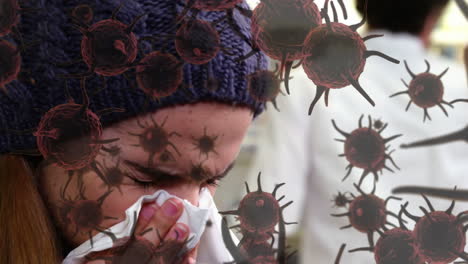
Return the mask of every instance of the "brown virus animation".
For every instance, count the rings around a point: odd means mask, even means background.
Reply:
[[[242,0],[187,0],[184,9],[179,15],[177,19],[177,23],[182,22],[186,16],[188,12],[191,12],[191,18],[188,20],[195,20],[198,14],[202,11],[210,11],[225,12],[225,16],[222,17],[216,21],[214,21],[214,24],[217,24],[225,20],[226,20],[233,31],[235,33],[247,43],[251,45],[251,43],[247,36],[243,35],[240,27],[237,23],[234,18],[234,10],[238,11],[242,14],[247,17],[252,17],[252,12],[250,9],[242,7],[240,4],[244,1]]]
[[[433,138],[425,139],[410,143],[401,145],[401,148],[408,148],[421,147],[432,146],[451,143],[457,141],[464,141],[468,143],[468,126],[466,126],[466,127],[460,130],[443,135],[434,137]]]
[[[86,4],[80,4],[73,8],[71,12],[71,18],[77,22],[75,23],[80,23],[86,25],[90,24],[93,20],[94,16],[94,12],[91,6]]]
[[[201,136],[197,138],[192,136],[193,144],[195,147],[194,146],[193,150],[199,149],[199,155],[205,155],[205,159],[208,159],[210,153],[215,153],[213,154],[219,155],[216,151],[215,147],[216,143],[216,139],[217,140],[219,136],[217,135],[208,135],[206,129],[207,131],[206,125],[204,128],[204,134]]]
[[[464,189],[456,190],[458,189],[440,188],[435,187],[415,186],[398,186],[392,190],[392,193],[397,194],[425,194],[423,195],[446,199],[462,201],[468,201],[468,190]]]
[[[279,73],[280,79],[285,80],[285,89],[289,95],[289,76],[294,60],[300,60],[304,57],[302,51],[304,41],[311,30],[319,26],[322,18],[318,8],[313,0],[262,0],[255,8],[252,15],[251,28],[254,44],[254,48],[251,53],[247,54],[242,58],[246,58],[252,55],[260,49],[271,58],[278,60],[281,64]]]
[[[367,3],[362,21],[355,25],[349,26],[338,22],[338,19],[335,12],[334,22],[331,22],[327,13],[329,0],[326,0],[321,13],[326,22],[325,23],[310,31],[304,43],[303,56],[304,54],[303,68],[308,77],[314,82],[317,87],[317,93],[309,108],[309,114],[310,116],[315,105],[325,92],[325,105],[328,106],[328,96],[331,89],[337,89],[352,85],[372,106],[376,106],[374,102],[371,98],[360,85],[358,79],[363,71],[368,57],[374,56],[378,56],[398,65],[399,61],[380,52],[367,50],[364,42],[371,39],[384,36],[382,35],[370,35],[363,38],[356,32],[365,22],[367,18]]]
[[[154,100],[169,96],[173,94],[183,82],[183,62],[179,61],[176,57],[169,53],[158,51],[154,51],[144,56],[140,63],[136,68],[136,80],[139,88]]]
[[[294,251],[288,254],[286,252],[285,233],[284,224],[280,224],[279,236],[277,248],[274,248],[275,241],[273,235],[271,242],[261,236],[260,237],[252,236],[244,236],[237,246],[232,239],[231,234],[227,225],[227,220],[223,217],[222,226],[222,234],[225,245],[234,259],[234,263],[257,264],[286,264],[287,262],[296,252]]]
[[[128,176],[127,172],[122,170],[120,164],[122,159],[118,158],[117,163],[114,165],[109,167],[105,158],[103,158],[103,165],[97,161],[91,165],[98,176],[103,182],[102,186],[106,186],[109,190],[112,188],[117,188],[122,196],[123,194],[121,189],[121,185],[123,184],[124,177]]]
[[[276,97],[281,93],[283,94],[281,90],[281,84],[282,80],[280,78],[278,65],[276,65],[276,69],[274,71],[262,70],[257,71],[247,76],[248,84],[248,90],[250,94],[256,101],[265,103],[270,101],[278,112],[279,110],[276,101]]]
[[[116,17],[123,4],[122,2],[113,12],[111,18],[99,21],[90,26],[80,23],[76,19],[72,19],[72,25],[80,31],[83,35],[81,43],[81,52],[82,60],[88,67],[88,71],[83,73],[69,74],[63,74],[58,76],[61,78],[77,78],[90,77],[95,73],[101,76],[102,79],[107,76],[117,76],[138,65],[135,61],[138,53],[138,40],[132,31],[137,22],[146,14],[142,15],[135,18],[131,24],[127,25],[117,20]],[[64,63],[71,65],[80,61],[69,63]]]
[[[429,208],[429,212],[425,207],[419,206],[424,215],[420,218],[411,214],[403,207],[405,215],[416,222],[413,232],[413,235],[418,246],[420,254],[427,263],[450,263],[459,258],[468,261],[468,254],[464,252],[466,241],[466,232],[468,227],[464,225],[464,217],[467,211],[464,211],[455,216],[452,212],[456,202],[453,200],[449,208],[444,211],[436,211],[427,197],[423,193],[422,195]]]
[[[27,8],[21,7],[18,0],[2,0],[0,3],[0,37],[4,37],[10,34],[14,34],[16,38],[18,38],[23,45],[24,46],[21,34],[18,29],[18,24],[20,20],[20,16],[24,13],[41,11],[41,9],[35,8]]]
[[[158,234],[160,242],[159,246],[154,246],[151,242],[144,238],[143,235],[154,230],[153,228],[149,228],[137,234],[135,232],[137,220],[136,211],[134,214],[134,225],[132,228],[131,235],[132,236],[118,239],[112,233],[108,232],[105,234],[109,235],[113,242],[113,247],[107,250],[89,254],[85,257],[87,261],[104,260],[106,264],[148,263],[161,264],[170,264],[175,263],[180,264],[182,260],[181,252],[183,252],[185,248],[187,240],[181,242],[169,240],[165,240]]]
[[[374,246],[374,232],[381,228],[387,231],[386,225],[394,225],[386,220],[388,215],[398,218],[396,214],[386,209],[387,204],[391,199],[400,200],[402,199],[394,196],[389,196],[385,201],[379,197],[375,195],[375,182],[374,185],[374,189],[368,194],[364,193],[360,187],[355,184],[353,184],[360,194],[359,196],[353,196],[353,198],[346,213],[336,214],[330,214],[334,217],[348,217],[350,224],[342,227],[339,229],[346,229],[352,227],[360,232],[367,234],[369,245],[372,249]]]
[[[125,110],[118,108],[113,108],[103,109],[94,114],[89,108],[89,98],[86,91],[85,84],[86,78],[81,78],[80,83],[82,93],[83,103],[78,105],[68,93],[68,103],[62,104],[54,107],[47,111],[41,119],[37,128],[23,131],[12,131],[16,133],[31,133],[35,136],[38,149],[26,150],[15,150],[11,152],[12,154],[35,155],[41,155],[49,162],[68,170],[77,170],[85,167],[94,162],[103,145],[114,142],[119,140],[119,138],[109,139],[101,139],[102,132],[102,128],[99,116],[114,112],[122,112]],[[68,89],[66,85],[67,94]]]
[[[437,105],[448,117],[448,113],[443,105],[446,105],[453,108],[453,104],[457,102],[468,102],[468,99],[459,99],[448,102],[443,99],[444,91],[444,86],[441,80],[448,70],[448,68],[438,75],[430,73],[430,64],[426,59],[425,61],[427,68],[425,72],[416,75],[411,70],[406,61],[404,61],[406,69],[412,78],[411,82],[408,85],[402,78],[402,81],[408,90],[397,92],[389,97],[393,97],[404,94],[409,94],[410,100],[406,108],[407,112],[413,101],[418,107],[423,108],[424,112],[423,123],[427,119],[432,120],[428,112],[428,108],[431,108]]]
[[[261,173],[259,173],[257,178],[258,190],[251,192],[247,183],[245,183],[247,193],[241,201],[237,210],[219,212],[223,215],[237,215],[240,223],[239,226],[243,233],[252,233],[269,237],[268,233],[274,232],[275,227],[280,221],[280,216],[285,208],[290,205],[293,201],[288,202],[284,205],[280,206],[279,202],[285,197],[276,198],[276,193],[279,187],[281,187],[285,183],[277,184],[272,193],[264,192],[261,186]]]
[[[381,134],[387,126],[386,123],[380,130],[373,130],[372,120],[370,116],[368,116],[368,127],[363,127],[362,123],[364,115],[361,115],[358,128],[349,133],[342,131],[336,124],[334,120],[332,120],[333,127],[346,139],[335,139],[338,141],[344,143],[344,153],[339,155],[341,157],[345,157],[350,164],[346,167],[347,172],[343,180],[349,177],[353,168],[356,167],[364,169],[364,170],[360,178],[358,186],[360,186],[367,175],[371,172],[374,176],[374,181],[378,181],[379,177],[378,172],[384,169],[394,172],[394,171],[385,164],[388,159],[398,170],[399,168],[391,156],[392,152],[386,152],[389,147],[387,143],[403,135],[400,134],[387,138],[382,138]]]
[[[181,155],[174,144],[169,140],[173,136],[181,137],[180,133],[174,132],[168,132],[163,128],[167,120],[168,116],[167,115],[160,125],[155,121],[152,115],[150,115],[151,120],[153,124],[151,127],[147,122],[145,127],[137,118],[137,125],[144,130],[141,134],[130,132],[127,134],[138,137],[140,144],[134,144],[131,146],[140,147],[149,154],[148,161],[148,167],[152,167],[154,162],[153,160],[155,155],[159,153],[163,153],[170,146],[174,149],[179,156]]]
[[[109,190],[103,194],[96,200],[90,200],[85,197],[85,187],[82,181],[78,178],[78,184],[79,192],[73,199],[68,195],[66,195],[67,189],[73,177],[69,174],[67,182],[63,188],[60,191],[61,204],[57,208],[57,212],[61,222],[67,228],[75,228],[72,237],[75,237],[79,232],[83,233],[87,233],[92,247],[93,247],[92,231],[110,233],[101,227],[102,222],[109,219],[114,220],[118,220],[118,218],[104,215],[102,211],[102,205],[104,201],[113,190]]]
[[[352,201],[352,199],[351,199],[347,196],[348,192],[343,193],[339,192],[338,193],[337,195],[334,195],[333,199],[330,201],[333,202],[333,207],[347,207],[349,203],[353,202]],[[351,195],[352,197],[352,193],[348,193]]]
[[[229,55],[233,55],[226,48],[221,45],[221,40],[218,32],[212,23],[198,19],[191,19],[182,24],[182,25],[177,31],[175,37],[175,44],[176,50],[179,55],[185,62],[198,65],[207,63],[213,59],[217,55],[220,50]]]
[[[413,232],[406,227],[402,218],[403,209],[409,204],[406,201],[405,205],[401,205],[400,211],[398,215],[399,226],[385,231],[375,230],[379,233],[380,237],[374,247],[364,247],[351,250],[349,252],[366,251],[374,252],[374,258],[377,264],[397,264],[401,263],[412,264],[422,264],[426,263],[423,258],[419,253],[418,246],[413,235]]]
[[[340,264],[343,253],[346,247],[346,244],[342,244],[340,247],[340,248],[335,259],[335,260],[334,264]]]

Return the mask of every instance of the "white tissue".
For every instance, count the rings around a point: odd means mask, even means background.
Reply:
[[[194,206],[189,202],[172,195],[163,190],[159,190],[153,194],[140,197],[137,202],[128,208],[125,212],[126,216],[125,220],[105,230],[113,233],[117,239],[130,237],[133,225],[135,225],[134,220],[134,212],[138,216],[143,203],[154,201],[161,206],[168,198],[175,198],[183,201],[184,209],[182,214],[176,223],[182,223],[188,226],[190,230],[189,241],[187,245],[188,250],[193,249],[198,243],[205,229],[208,218],[214,223],[215,230],[210,231],[209,233],[215,232],[216,240],[221,240],[216,244],[222,243],[222,246],[216,250],[226,251],[219,256],[223,261],[232,258],[225,248],[221,237],[218,235],[220,232],[218,222],[220,218],[212,197],[208,190],[205,188],[201,190],[199,203],[199,207]],[[69,253],[61,264],[80,264],[84,262],[84,257],[92,252],[105,250],[113,247],[113,241],[109,236],[103,233],[99,233],[92,238],[94,246],[92,248],[90,239],[79,246]]]

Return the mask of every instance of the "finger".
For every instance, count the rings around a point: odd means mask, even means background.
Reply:
[[[176,224],[172,226],[170,230],[164,238],[164,241],[172,240],[180,242],[184,242],[187,238],[190,233],[189,227],[186,225],[182,223],[176,223]]]
[[[142,236],[144,232],[147,228],[153,217],[156,211],[159,210],[160,206],[154,202],[150,202],[152,203],[144,203],[140,211],[135,230],[135,235],[137,235]]]
[[[162,206],[154,212],[153,216],[141,235],[151,242],[156,246],[160,244],[162,238],[164,238],[172,227],[176,224],[177,219],[181,216],[183,209],[183,205],[181,201],[175,198],[171,198],[164,202]]]

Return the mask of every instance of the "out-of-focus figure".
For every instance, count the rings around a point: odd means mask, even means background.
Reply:
[[[300,67],[290,74],[295,77],[290,81],[290,95],[277,97],[278,112],[272,107],[254,124],[248,144],[241,154],[243,169],[237,170],[239,177],[253,183],[260,170],[265,177],[261,180],[266,189],[272,189],[276,183],[286,182],[279,194],[295,202],[284,211],[285,221],[300,221],[300,226],[289,226],[287,230],[292,243],[295,236],[300,237],[300,249],[299,254],[301,263],[333,263],[339,244],[346,243],[349,249],[368,246],[367,235],[352,228],[342,230],[338,228],[348,225],[349,221],[346,217],[338,218],[329,215],[335,213],[345,213],[347,209],[334,207],[331,201],[338,191],[358,193],[352,183],[358,183],[363,170],[355,167],[349,177],[342,182],[349,161],[338,155],[343,153],[343,143],[333,140],[342,137],[332,126],[332,118],[342,130],[349,132],[357,128],[361,114],[366,114],[363,124],[367,125],[367,115],[371,115],[374,121],[378,120],[389,125],[381,134],[384,138],[398,134],[404,135],[389,143],[394,161],[402,169],[394,173],[384,170],[377,183],[376,195],[385,198],[391,195],[391,189],[401,183],[443,187],[468,186],[468,180],[464,180],[468,165],[468,147],[464,144],[452,144],[426,149],[400,150],[399,144],[457,129],[468,123],[468,104],[460,103],[451,107],[445,105],[449,118],[439,107],[427,108],[432,119],[423,123],[423,110],[413,103],[409,110],[405,111],[410,98],[407,94],[390,98],[390,95],[407,89],[401,79],[409,83],[412,78],[404,66],[404,60],[415,74],[426,72],[426,60],[431,64],[430,72],[438,75],[448,68],[447,72],[441,79],[445,89],[444,98],[448,101],[468,97],[466,74],[463,65],[429,53],[430,35],[449,0],[406,1],[402,0],[368,0],[368,30],[362,36],[384,33],[384,37],[367,40],[366,45],[368,50],[377,50],[401,61],[399,65],[370,57],[360,78],[361,85],[374,100],[377,106],[371,107],[351,86],[331,91],[327,108],[321,99],[310,117],[307,112],[317,88]],[[375,263],[373,254],[366,252],[346,253],[342,263]],[[423,204],[423,198],[412,196],[403,196],[409,203],[408,210],[419,216],[423,213],[417,207]],[[375,177],[371,174],[363,182],[361,188],[367,193],[371,191]],[[449,201],[431,199],[436,209],[447,209]],[[401,201],[390,201],[387,206],[388,210],[398,213]],[[245,194],[241,180],[229,189],[239,188],[238,200]],[[357,6],[360,12],[364,11],[364,0],[357,0]],[[353,24],[358,21],[341,20],[346,24]],[[462,211],[460,203],[455,208],[455,212]],[[396,220],[389,216],[388,221],[398,224]],[[380,236],[375,234],[374,241]],[[412,220],[407,226],[412,227]]]

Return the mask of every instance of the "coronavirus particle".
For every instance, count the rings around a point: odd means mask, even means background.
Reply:
[[[0,39],[0,66],[1,64],[0,71],[0,89],[6,93],[7,93],[6,85],[13,81],[17,79],[19,73],[21,68],[21,61],[20,48],[16,47],[11,43],[5,40]]]
[[[136,66],[135,60],[138,52],[138,41],[134,33],[132,32],[135,25],[144,15],[139,15],[129,26],[117,20],[116,16],[123,3],[114,10],[111,18],[100,21],[90,26],[84,25],[80,23],[72,23],[83,35],[81,43],[81,51],[82,59],[87,65],[89,69],[88,72],[76,74],[65,74],[59,76],[65,78],[79,78],[88,77],[95,73],[104,76],[114,76],[119,75],[125,72],[130,68]]]
[[[281,91],[281,83],[278,66],[275,71],[261,70],[255,72],[247,76],[248,82],[248,90],[251,96],[256,100],[263,103],[271,102],[277,111],[279,111],[278,106],[277,108],[276,98]]]
[[[353,184],[360,194],[361,195],[355,197],[351,202],[348,211],[345,213],[331,215],[335,217],[342,217],[347,216],[351,224],[341,227],[341,229],[351,228],[352,227],[360,232],[367,234],[370,247],[374,247],[373,233],[382,228],[386,230],[386,225],[393,225],[387,221],[387,216],[390,215],[396,218],[399,218],[396,214],[386,209],[387,203],[392,199],[397,200],[401,200],[401,198],[389,196],[385,201],[379,197],[375,195],[375,183],[373,190],[368,194],[364,193],[357,184]]]
[[[431,146],[451,143],[457,141],[464,141],[468,143],[468,126],[466,126],[466,127],[460,130],[443,135],[432,138],[422,140],[406,144],[402,144],[401,147],[404,148],[411,148],[418,147]]]
[[[400,62],[380,52],[367,50],[364,42],[377,37],[381,37],[384,35],[370,35],[363,38],[355,31],[365,23],[367,16],[367,3],[363,19],[359,24],[348,26],[339,22],[335,11],[334,22],[331,22],[327,13],[329,0],[325,0],[325,5],[321,12],[326,23],[321,25],[310,31],[304,43],[303,52],[304,59],[302,64],[304,70],[308,76],[317,86],[317,93],[309,108],[309,115],[311,114],[315,105],[325,92],[325,103],[328,107],[328,96],[331,89],[337,89],[352,85],[372,106],[376,104],[364,90],[359,83],[358,79],[363,71],[368,57],[374,56],[378,56],[397,64]]]
[[[291,201],[282,206],[279,205],[279,202],[283,197],[277,200],[276,195],[278,188],[285,184],[284,183],[276,185],[272,193],[265,192],[262,190],[260,177],[262,173],[259,173],[257,178],[258,188],[255,192],[250,192],[250,188],[246,182],[247,195],[242,199],[237,210],[220,212],[221,214],[225,215],[229,214],[238,216],[240,223],[240,227],[243,233],[251,233],[263,235],[274,231],[275,226],[279,223],[280,219],[279,219],[283,209],[290,205],[293,202]]]
[[[74,170],[83,168],[93,162],[98,154],[103,144],[111,143],[119,140],[118,138],[105,140],[100,138],[102,134],[102,127],[100,121],[99,115],[114,112],[121,112],[124,110],[115,108],[103,109],[96,113],[92,112],[89,108],[89,99],[86,92],[85,85],[85,79],[80,80],[83,99],[83,104],[76,104],[73,99],[69,97],[69,102],[54,107],[45,113],[40,122],[36,130],[33,134],[36,138],[38,149],[44,158],[67,170]]]
[[[349,193],[345,192],[345,193],[338,192],[338,194],[334,196],[332,200],[334,208],[335,207],[347,207],[350,202],[351,204],[352,199],[351,199],[346,195]],[[350,195],[353,198],[355,198],[353,194],[351,192]]]
[[[78,184],[79,192],[76,198],[72,198],[66,195],[68,186],[69,186],[72,179],[70,173],[67,182],[61,189],[60,192],[61,203],[57,209],[57,214],[61,222],[66,228],[73,229],[72,237],[75,237],[79,233],[86,233],[90,239],[91,247],[93,246],[92,232],[96,231],[101,232],[107,232],[101,226],[102,222],[109,219],[114,220],[118,220],[118,218],[104,215],[102,211],[102,205],[104,201],[113,190],[110,190],[101,195],[97,200],[91,200],[86,198],[85,193],[85,187],[82,181],[78,180]]]
[[[197,138],[192,136],[193,143],[194,147],[193,150],[199,150],[199,155],[205,155],[205,159],[208,159],[209,155],[211,152],[216,155],[219,155],[215,149],[216,145],[216,140],[217,140],[219,136],[217,135],[208,135],[206,129],[206,125],[204,128],[204,133],[202,136],[198,137]]]
[[[148,167],[152,167],[154,162],[154,156],[165,151],[170,145],[176,153],[180,156],[180,153],[174,144],[170,141],[170,137],[174,136],[181,137],[180,133],[174,132],[168,132],[163,128],[166,122],[168,117],[165,118],[160,125],[155,121],[152,115],[150,115],[151,120],[153,124],[152,127],[146,123],[144,126],[137,117],[137,123],[139,127],[143,129],[143,133],[139,134],[131,132],[128,132],[129,135],[135,136],[139,138],[139,144],[133,144],[132,146],[136,147],[140,147],[149,154],[148,161]]]
[[[429,208],[428,212],[424,207],[420,207],[421,211],[425,214],[421,217],[417,217],[411,214],[404,208],[404,212],[406,216],[417,222],[413,231],[413,235],[418,246],[420,254],[427,263],[451,263],[459,257],[468,262],[468,255],[463,251],[466,243],[466,234],[467,227],[463,225],[463,218],[467,211],[461,213],[456,216],[452,214],[455,204],[454,200],[446,211],[436,211],[427,197],[422,195]]]
[[[443,99],[444,91],[444,86],[441,80],[448,70],[448,68],[438,75],[430,73],[430,64],[426,59],[425,62],[427,66],[426,71],[417,75],[412,72],[406,61],[404,61],[406,69],[412,78],[411,82],[408,85],[402,78],[402,81],[408,90],[397,92],[389,97],[393,97],[404,94],[409,94],[410,100],[406,108],[406,112],[413,102],[419,107],[424,109],[423,123],[427,119],[432,120],[428,112],[428,108],[431,108],[437,105],[443,111],[446,116],[449,116],[443,105],[446,105],[453,108],[453,103],[460,102],[468,102],[468,99],[459,99],[449,102],[448,102]]]
[[[139,88],[154,100],[172,95],[182,83],[183,79],[183,62],[180,61],[170,53],[164,53],[159,51],[155,51],[148,54],[140,61],[140,65],[136,66],[136,80]]]
[[[289,94],[289,86],[288,82],[289,76],[294,60],[299,60],[303,58],[302,50],[304,41],[311,30],[321,24],[321,16],[318,8],[313,0],[263,0],[257,5],[253,12],[251,26],[252,34],[255,47],[265,52],[268,56],[281,62],[280,71],[280,78],[285,80],[285,85],[287,93]]]
[[[84,24],[88,24],[92,22],[94,17],[94,12],[91,6],[90,6],[86,4],[80,4],[72,9],[71,15],[72,19],[76,20],[76,22]]]
[[[364,170],[360,178],[358,186],[360,187],[365,177],[371,172],[374,176],[374,181],[378,181],[378,172],[384,169],[394,172],[394,171],[385,164],[388,159],[398,170],[399,168],[395,163],[391,156],[392,152],[386,152],[389,147],[387,143],[403,135],[400,134],[392,136],[388,138],[383,138],[380,133],[387,127],[386,123],[380,130],[373,130],[372,120],[370,116],[368,118],[369,123],[367,127],[363,127],[362,122],[364,115],[361,115],[359,122],[359,127],[350,133],[342,131],[336,124],[334,120],[331,121],[334,127],[341,135],[345,137],[345,140],[337,139],[336,140],[344,143],[344,153],[339,155],[346,158],[349,164],[346,168],[347,172],[343,180],[344,181],[350,175],[353,168],[356,167],[364,169]]]
[[[226,53],[231,55],[221,44],[221,40],[219,34],[214,26],[209,22],[198,19],[193,19],[186,22],[176,31],[175,42],[176,51],[185,62],[193,64],[205,64],[212,60],[218,53],[221,50]]]
[[[222,17],[216,21],[213,22],[216,24],[226,20],[233,31],[241,38],[248,43],[251,44],[249,39],[242,32],[241,28],[237,23],[234,18],[234,10],[238,10],[242,15],[249,17],[253,16],[251,10],[240,5],[244,1],[240,0],[187,0],[185,7],[179,15],[176,22],[180,23],[186,16],[186,14],[190,11],[192,12],[190,20],[194,20],[201,11],[218,11],[225,12],[225,16]]]

